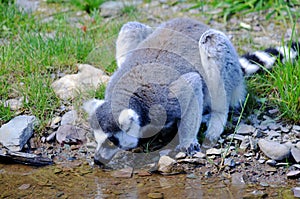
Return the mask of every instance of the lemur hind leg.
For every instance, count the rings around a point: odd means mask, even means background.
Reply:
[[[200,146],[198,142],[197,135],[199,131],[202,114],[203,106],[202,80],[198,73],[192,72],[183,75],[177,80],[170,85],[170,90],[173,94],[179,101],[180,106],[181,110],[181,117],[178,126],[179,145],[177,146],[177,150],[184,150],[190,155],[194,154],[196,151],[200,151]]]
[[[137,22],[129,22],[125,24],[124,24],[121,29],[118,36],[116,43],[116,58],[118,67],[120,68],[123,62],[124,62],[127,55],[130,51],[135,49],[141,41],[143,41],[147,36],[153,32],[152,28],[144,24]]]
[[[210,29],[202,35],[199,41],[199,47],[202,65],[204,70],[203,77],[207,86],[211,105],[211,112],[205,139],[203,145],[204,148],[208,148],[214,146],[218,140],[223,131],[227,121],[228,113],[230,104],[235,103],[238,98],[242,98],[244,85],[242,72],[238,60],[238,56],[233,46],[225,34],[216,30]],[[232,99],[233,96],[236,99]]]

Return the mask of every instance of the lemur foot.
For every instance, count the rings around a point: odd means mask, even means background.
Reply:
[[[187,147],[177,146],[176,151],[181,151],[185,152],[188,156],[192,156],[198,152],[201,151],[201,148],[199,143],[191,143],[190,146]]]

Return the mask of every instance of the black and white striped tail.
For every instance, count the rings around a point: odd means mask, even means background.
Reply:
[[[277,47],[275,48],[269,48],[265,50],[261,51],[256,51],[252,53],[248,53],[242,56],[241,56],[239,60],[242,67],[242,69],[245,75],[250,75],[257,72],[262,69],[262,67],[268,69],[272,68],[277,61],[284,63],[288,60],[294,61],[298,59],[300,55],[300,42],[293,42],[290,47],[286,46]]]

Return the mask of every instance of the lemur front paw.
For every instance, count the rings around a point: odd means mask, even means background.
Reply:
[[[185,147],[187,146],[177,146],[176,150],[178,151],[182,151],[186,153],[188,156],[192,156],[198,152],[201,151],[201,147],[199,143],[197,142],[193,142],[195,143],[191,143],[189,146]]]

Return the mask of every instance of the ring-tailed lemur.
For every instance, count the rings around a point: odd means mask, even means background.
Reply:
[[[190,154],[201,149],[197,139],[197,135],[203,118],[203,112],[209,112],[206,135],[203,145],[212,146],[217,142],[226,124],[229,107],[239,106],[246,94],[243,73],[249,74],[259,69],[254,67],[256,61],[252,57],[262,58],[263,52],[245,55],[240,60],[233,46],[226,35],[199,22],[191,19],[184,19],[180,18],[167,21],[155,29],[137,22],[129,22],[122,27],[117,40],[116,56],[118,69],[111,78],[107,86],[104,100],[91,100],[84,105],[85,110],[90,114],[90,121],[98,144],[94,158],[96,163],[104,164],[108,162],[119,149],[127,150],[137,147],[142,142],[158,134],[171,137],[178,132],[179,142],[177,149],[184,150]]]

